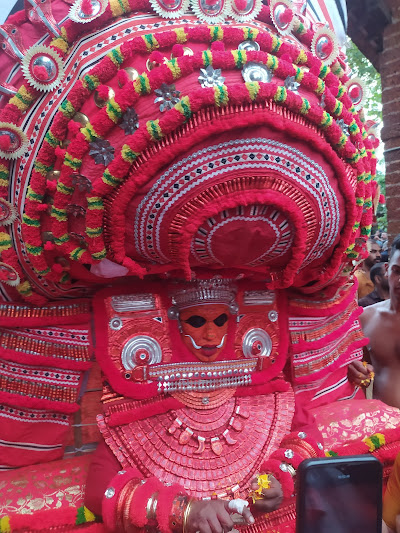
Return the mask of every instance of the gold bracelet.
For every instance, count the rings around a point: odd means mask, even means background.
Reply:
[[[183,533],[187,533],[187,524],[189,515],[193,504],[196,500],[194,499],[189,499],[189,500],[186,507],[183,518],[183,530],[182,528]]]
[[[154,492],[148,500],[147,502],[146,509],[146,517],[149,525],[156,525],[156,512],[158,500],[158,496],[159,492]]]

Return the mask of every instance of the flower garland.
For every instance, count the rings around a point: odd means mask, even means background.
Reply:
[[[385,463],[389,463],[393,462],[399,450],[400,432],[400,428],[395,428],[386,430],[385,433],[376,433],[364,438],[364,439],[350,442],[332,450],[326,450],[324,455],[333,457],[340,456],[356,455],[370,453],[380,460]]]

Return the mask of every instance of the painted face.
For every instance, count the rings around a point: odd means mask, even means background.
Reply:
[[[182,310],[179,318],[182,330],[182,338],[184,343],[188,348],[200,361],[209,362],[215,361],[225,346],[228,328],[229,310],[227,306],[222,304],[209,304],[207,305],[195,306]]]
[[[388,278],[390,290],[390,294],[391,298],[396,297],[394,298],[400,299],[400,250],[395,250],[390,260],[388,271]]]

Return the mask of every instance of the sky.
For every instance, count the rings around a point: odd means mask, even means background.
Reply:
[[[7,16],[13,7],[16,1],[17,0],[1,0],[0,3],[0,24],[3,24]]]

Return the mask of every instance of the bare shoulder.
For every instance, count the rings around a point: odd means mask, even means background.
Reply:
[[[369,321],[373,320],[377,320],[381,314],[390,310],[390,300],[384,300],[384,301],[365,307],[360,317],[360,321],[363,328]]]

